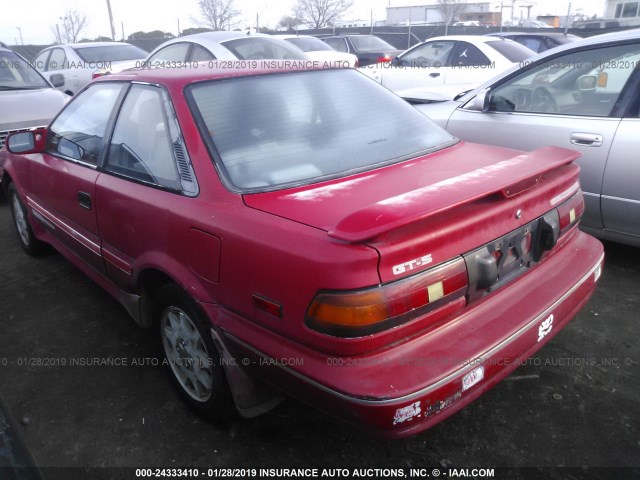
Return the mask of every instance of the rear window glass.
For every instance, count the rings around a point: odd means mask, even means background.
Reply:
[[[399,161],[441,148],[457,140],[401,99],[360,73],[352,70],[322,70],[217,80],[191,86],[188,91],[192,108],[201,125],[219,168],[230,189],[245,191],[261,191],[277,189],[287,185],[311,183],[377,167]]]
[[[333,49],[326,43],[321,40],[316,38],[304,37],[297,37],[293,38],[288,38],[285,40],[291,43],[305,52],[314,51],[333,51]]]
[[[395,47],[378,37],[374,36],[360,36],[356,37],[351,37],[351,41],[353,44],[356,50],[363,52],[374,52],[391,50],[395,50]]]
[[[276,59],[280,60],[285,59],[306,60],[307,58],[301,50],[284,41],[262,37],[246,38],[236,39],[224,42],[222,45],[233,53],[235,57],[241,60],[264,59]]]
[[[488,42],[487,45],[497,51],[513,63],[518,63],[534,55],[534,51],[516,42],[501,40]]]
[[[139,48],[132,45],[112,45],[114,46],[91,47],[75,47],[76,52],[84,62],[92,63],[110,61],[121,61],[141,59],[146,58],[147,52]]]

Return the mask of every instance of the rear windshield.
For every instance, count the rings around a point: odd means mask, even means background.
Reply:
[[[360,36],[356,37],[351,37],[351,40],[356,50],[363,52],[377,52],[391,50],[397,50],[393,46],[388,43],[380,38],[375,36]]]
[[[132,45],[112,45],[114,46],[86,47],[75,47],[76,52],[84,62],[92,63],[114,61],[121,61],[143,59],[148,55],[145,51]]]
[[[498,40],[485,43],[489,46],[500,53],[512,63],[517,63],[529,58],[535,54],[534,51],[516,42],[508,40]]]
[[[46,87],[51,87],[38,72],[27,62],[13,52],[9,51],[0,51],[0,90],[34,89]]]
[[[310,37],[296,37],[294,38],[288,38],[285,40],[291,43],[305,52],[314,51],[331,51],[335,50],[326,43],[319,39]]]
[[[223,42],[223,46],[229,50],[240,60],[265,59],[276,59],[281,60],[286,59],[305,60],[308,58],[299,49],[282,40],[262,37],[247,37]]]
[[[187,91],[192,110],[204,133],[219,169],[230,189],[243,192],[272,190],[295,184],[305,184],[366,170],[420,155],[454,143],[455,139],[400,98],[357,71],[344,69],[295,72],[218,80],[192,85]]]

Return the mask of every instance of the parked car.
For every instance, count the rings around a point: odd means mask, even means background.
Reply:
[[[6,137],[11,133],[48,125],[50,121],[66,103],[68,96],[58,91],[22,57],[7,48],[0,47],[0,156],[2,154]],[[63,79],[59,76],[53,76],[52,80],[56,86],[62,85]],[[0,183],[2,178],[2,166],[0,162]]]
[[[46,77],[51,79],[52,75],[63,75],[64,84],[56,88],[70,95],[74,95],[92,79],[95,72],[105,68],[118,68],[118,65],[135,60],[143,60],[148,53],[143,50],[127,43],[115,42],[87,42],[81,43],[55,46],[46,48],[37,55],[33,63],[36,68]]]
[[[139,70],[97,79],[71,101],[47,129],[9,135],[5,185],[21,247],[35,254],[43,241],[50,244],[120,301],[141,325],[157,329],[168,369],[181,394],[192,407],[212,419],[224,418],[235,406],[243,416],[254,416],[275,405],[281,397],[264,394],[266,385],[297,397],[321,409],[393,437],[415,434],[447,417],[481,395],[552,338],[586,302],[596,287],[603,260],[602,244],[577,229],[583,209],[575,151],[551,147],[525,152],[460,142],[394,94],[352,69],[241,70],[201,69]]]
[[[308,59],[300,49],[284,41],[265,34],[251,34],[235,32],[207,32],[175,38],[164,43],[151,52],[145,62],[150,67],[162,66],[167,62],[194,62],[218,59],[219,60],[289,59],[302,60]]]
[[[375,65],[360,69],[361,71],[388,88],[396,92],[417,87],[433,92],[437,92],[452,85],[462,85],[471,88],[479,85],[488,79],[508,69],[534,55],[533,51],[513,41],[480,35],[455,35],[432,38],[411,48],[397,57],[389,64]]]
[[[640,18],[616,18],[614,19],[591,19],[575,23],[572,28],[589,30],[604,29],[614,29],[624,27],[638,27],[640,24]],[[632,6],[631,1],[626,5]],[[623,3],[616,4],[622,6]]]
[[[512,40],[521,44],[537,53],[542,52],[560,45],[563,45],[580,39],[582,38],[575,35],[556,32],[546,32],[542,33],[532,32],[498,32],[496,33],[487,34],[490,36],[495,36]]]
[[[351,68],[358,67],[358,59],[354,54],[343,52],[339,52],[335,50],[327,43],[316,37],[304,35],[292,35],[278,34],[273,37],[284,40],[294,45],[305,52],[306,56],[310,59],[322,62],[343,62]]]
[[[349,53],[356,55],[359,65],[362,66],[389,62],[394,57],[398,55],[402,52],[380,38],[374,35],[352,35],[346,34],[323,37],[319,38],[337,51]]]
[[[598,237],[640,247],[640,191],[637,187],[640,176],[640,165],[635,154],[640,123],[638,90],[640,83],[640,29],[598,36],[571,43],[532,58],[520,67],[505,73],[452,102],[434,103],[417,107],[451,133],[463,139],[513,148],[534,149],[547,144],[572,148],[581,152],[581,182],[585,192],[586,212],[581,228]]]
[[[133,61],[121,64],[117,68],[101,69],[94,77],[120,72],[128,69],[144,67],[149,68],[181,68],[190,64],[218,60],[258,60],[262,59],[285,60],[306,60],[310,59],[300,49],[289,43],[270,35],[260,34],[252,34],[236,31],[217,31],[189,35],[172,39],[158,46],[148,55],[144,61]]]

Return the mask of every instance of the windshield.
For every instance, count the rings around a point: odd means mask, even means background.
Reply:
[[[283,41],[270,38],[260,37],[253,37],[251,38],[243,38],[231,40],[223,42],[223,46],[232,52],[238,59],[243,60],[276,59],[280,60],[284,59],[307,60],[307,57],[297,48]]]
[[[500,53],[512,63],[517,63],[529,58],[535,54],[534,51],[516,42],[508,40],[498,40],[485,43],[489,46]]]
[[[329,45],[322,41],[316,38],[308,37],[296,37],[294,38],[288,38],[285,40],[291,43],[305,52],[314,51],[334,51]]]
[[[392,50],[396,50],[393,46],[376,36],[369,35],[367,36],[363,36],[351,37],[351,40],[356,50],[363,52],[374,52]]]
[[[46,88],[50,86],[42,76],[27,62],[12,51],[0,51],[0,90],[25,89],[29,89]]]
[[[139,48],[132,45],[113,45],[109,46],[75,47],[76,52],[84,62],[93,63],[101,62],[122,61],[141,59],[145,59],[148,53]]]
[[[393,163],[444,147],[457,140],[401,99],[360,73],[352,70],[317,70],[218,80],[194,85],[188,89],[191,107],[212,150],[220,171],[231,189],[251,192],[277,189],[287,185],[311,183],[375,168],[384,164]]]

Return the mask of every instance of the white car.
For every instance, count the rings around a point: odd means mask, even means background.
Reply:
[[[418,87],[436,92],[442,90],[442,86],[463,85],[469,88],[474,87],[534,55],[533,51],[513,41],[494,37],[467,35],[434,37],[405,51],[389,63],[385,63],[362,67],[361,71],[396,93],[404,90]]]
[[[64,84],[57,89],[72,96],[92,80],[94,73],[104,68],[113,68],[117,69],[119,64],[126,63],[136,60],[142,60],[147,56],[147,52],[137,47],[127,43],[115,42],[89,42],[73,44],[52,46],[45,49],[38,54],[33,63],[36,69],[51,81],[51,75],[60,74],[64,76]]]
[[[339,52],[335,50],[329,45],[318,38],[312,36],[302,35],[296,35],[281,34],[272,36],[286,41],[294,45],[303,51],[312,60],[323,62],[333,62],[344,63],[352,68],[358,67],[358,59],[354,54],[343,52]]]

